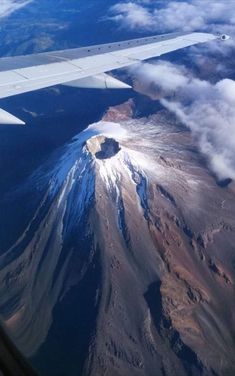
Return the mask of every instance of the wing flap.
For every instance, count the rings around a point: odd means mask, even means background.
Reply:
[[[67,86],[79,88],[106,89],[129,89],[132,87],[131,86],[111,76],[104,73],[101,74],[89,77],[66,83],[63,85]]]
[[[52,78],[61,75],[76,73],[82,70],[75,64],[68,62],[59,62],[61,63],[56,63],[44,65],[30,67],[26,68],[22,68],[14,71],[15,73],[19,75],[23,78],[31,80],[37,79]]]
[[[24,68],[13,71],[17,75],[12,76],[8,76],[8,72],[0,72],[0,98],[2,98],[37,90],[64,83],[74,81],[99,74],[113,69],[117,69],[123,67],[134,64],[132,60],[125,57],[118,57],[109,55],[104,58],[104,55],[97,55],[95,62],[93,57],[88,57],[85,59],[78,59],[73,61],[71,69],[65,69],[65,63],[56,63],[43,66],[37,67]],[[63,64],[61,71],[57,64]],[[68,67],[71,64],[66,63]]]

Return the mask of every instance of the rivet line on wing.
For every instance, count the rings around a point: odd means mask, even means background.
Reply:
[[[17,70],[13,70],[12,72],[13,72],[19,76],[23,78],[28,80],[30,78],[21,73]]]
[[[74,61],[64,57],[62,57],[55,55],[51,55],[53,54],[49,55],[59,60],[67,62],[69,64],[74,67],[78,68],[82,71],[84,70],[79,66],[76,64],[72,62]]]
[[[117,58],[115,59],[127,59],[127,61],[140,62],[141,60],[133,58],[126,56],[121,56],[123,55],[118,56],[116,53],[116,50],[114,53],[110,53],[107,55],[112,55],[110,56]],[[116,62],[119,64],[123,64],[124,63],[123,60],[121,61],[117,60]]]

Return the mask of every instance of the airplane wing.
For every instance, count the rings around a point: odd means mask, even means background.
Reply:
[[[116,69],[126,67],[146,59],[157,57],[170,52],[200,43],[211,41],[218,38],[225,39],[225,36],[219,37],[215,35],[206,33],[174,33],[118,42],[60,51],[21,56],[2,58],[0,60],[0,98],[4,98],[60,84],[65,84],[70,86],[102,88],[123,88],[129,86],[103,73]],[[11,118],[8,113],[7,120],[9,123],[15,119]],[[4,110],[2,116],[6,115]],[[0,114],[0,123],[1,121],[1,112]]]

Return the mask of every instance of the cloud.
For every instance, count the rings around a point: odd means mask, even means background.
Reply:
[[[17,10],[25,6],[31,2],[33,0],[1,0],[0,5],[0,18],[3,18],[8,16]]]
[[[111,8],[111,11],[114,15],[110,18],[113,20],[117,22],[122,24],[122,25],[130,28],[133,29],[140,28],[138,27],[145,28],[152,24],[152,16],[147,9],[132,2],[128,2],[130,3],[119,3],[115,5]]]
[[[214,84],[194,77],[190,73],[184,66],[177,66],[167,62],[160,62],[156,64],[142,64],[131,70],[131,74],[138,80],[143,81],[147,91],[154,83],[156,92],[161,92],[162,97],[161,102],[167,109],[175,114],[192,132],[198,143],[201,152],[207,156],[210,167],[217,175],[219,179],[229,178],[235,179],[235,81],[228,79],[221,80]],[[177,90],[177,97],[171,95]]]
[[[182,31],[186,32],[199,31],[207,32],[217,34],[229,34],[232,38],[223,43],[216,41],[210,43],[197,45],[188,49],[188,55],[191,51],[192,59],[195,59],[194,65],[203,66],[205,61],[204,56],[218,60],[218,56],[225,57],[231,55],[231,51],[235,48],[235,11],[234,0],[230,1],[226,0],[185,0],[181,1],[169,0],[157,0],[153,1],[149,0],[134,0],[126,2],[120,2],[110,8],[109,18],[120,27],[143,33],[153,33],[160,34],[169,32]],[[227,68],[221,65],[221,71]]]
[[[188,59],[186,63],[194,67],[196,73],[205,79],[195,77],[185,66],[174,65],[163,61],[155,64],[142,64],[130,70],[131,74],[137,82],[138,88],[155,98],[160,98],[161,102],[168,110],[172,112],[191,130],[193,135],[197,140],[201,152],[208,157],[208,161],[213,171],[221,178],[235,178],[235,82],[231,79],[220,79],[228,74],[233,77],[235,28],[235,10],[234,1],[220,0],[182,0],[178,1],[170,0],[133,0],[131,1],[121,1],[110,9],[110,15],[112,20],[122,27],[138,31],[159,33],[178,31],[190,32],[196,30],[215,33],[224,33],[234,36],[234,38],[224,43],[218,41],[199,46],[195,46],[188,50]],[[215,83],[215,76],[219,77]],[[208,81],[213,79],[214,83]]]
[[[148,63],[132,66],[129,70],[133,77],[139,79],[140,81],[144,81],[145,85],[149,85],[153,83],[155,84],[155,90],[157,86],[159,90],[164,91],[164,94],[170,93],[178,89],[186,86],[188,82],[188,79],[186,75],[186,69],[182,66],[175,66],[168,62],[164,61],[164,62],[153,64],[148,64]]]
[[[138,0],[140,1],[121,2],[110,8],[111,16],[110,18],[125,27],[136,29],[140,27],[144,30],[154,31],[159,32],[184,31],[201,30],[221,33],[226,32],[234,35],[235,17],[235,10],[234,1],[220,0],[201,0],[179,1],[171,1],[167,0],[163,1],[158,0],[154,1]]]

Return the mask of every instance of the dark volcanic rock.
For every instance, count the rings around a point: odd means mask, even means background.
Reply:
[[[103,136],[95,136],[88,140],[86,143],[87,150],[98,159],[107,159],[112,157],[118,153],[121,149],[118,142],[112,138],[108,138]]]

